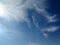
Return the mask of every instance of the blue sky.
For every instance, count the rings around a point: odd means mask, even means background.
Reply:
[[[60,18],[60,1],[58,0],[0,0],[0,45],[60,45],[60,20],[59,22]]]

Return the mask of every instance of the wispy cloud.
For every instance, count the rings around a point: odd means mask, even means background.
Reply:
[[[53,32],[57,31],[60,27],[60,26],[50,26],[52,27],[47,27],[40,30],[43,32],[43,36],[46,38],[48,38],[49,34],[45,32]]]
[[[7,10],[7,13],[2,16],[2,17],[0,17],[0,18],[3,18],[4,20],[11,21],[11,20],[15,20],[16,22],[24,22],[25,21],[28,24],[29,27],[31,27],[31,23],[28,17],[27,9],[35,9],[36,12],[40,14],[44,17],[44,16],[48,23],[55,22],[59,20],[56,18],[56,15],[50,16],[50,13],[47,12],[45,9],[45,8],[48,8],[46,7],[45,2],[46,0],[39,0],[37,1],[37,0],[26,0],[25,3],[24,0],[3,0],[2,3],[4,2],[4,4]],[[48,27],[41,30],[40,28],[40,25],[39,25],[38,21],[35,20],[34,16],[32,15],[32,19],[35,26],[38,27],[41,31],[43,30],[43,33],[44,31],[53,32],[56,31],[59,28],[59,26],[52,26],[52,27]],[[47,37],[47,34],[44,34]],[[23,2],[24,2],[24,3]],[[42,21],[43,21],[43,20]]]
[[[58,21],[59,20],[55,17],[58,15],[54,14],[55,15],[48,13],[43,6],[43,8],[41,8],[36,4],[34,2],[33,6],[34,5],[36,12],[42,14],[42,16],[46,18],[46,19],[49,23]],[[53,15],[54,16],[51,16],[49,15]]]
[[[56,15],[51,16],[47,15],[46,17],[49,23],[58,21],[58,18],[57,20]]]
[[[44,38],[48,38],[48,34],[47,33],[43,33]]]
[[[4,2],[4,4],[6,6],[7,13],[5,15],[7,16],[1,17],[9,21],[9,20],[16,20],[18,22],[18,21],[22,21],[25,20],[25,18],[27,18],[27,13],[26,11],[28,8],[33,8],[33,9],[37,7],[34,7],[34,4],[36,4],[37,5],[40,4],[39,7],[43,7],[44,9],[43,2],[44,2],[44,0],[38,0],[38,1],[37,0],[27,0],[24,2],[24,0],[9,0],[9,1],[8,0],[3,0],[2,3]],[[23,3],[24,2],[24,3]]]
[[[60,27],[58,26],[53,26],[49,27],[42,29],[42,31],[53,32],[57,31]]]
[[[18,0],[19,1],[15,0],[8,0],[10,1],[6,0],[3,0],[1,3],[5,6],[6,10],[6,12],[2,17],[0,16],[2,18],[5,20],[9,21],[14,20],[18,21],[16,22],[23,21],[24,20],[27,14],[22,5],[20,5],[22,1]],[[4,3],[3,4],[3,2],[4,2]],[[18,3],[18,4],[17,5],[17,3]]]
[[[33,5],[35,8],[36,12],[43,16],[44,17],[45,17],[47,23],[53,23],[57,22],[58,20],[58,18],[56,16],[58,15],[50,13],[48,11],[47,12],[45,8],[47,7],[41,7],[43,8],[39,7],[36,3],[33,3]],[[33,22],[34,23],[36,27],[40,29],[40,31],[45,32],[45,31],[49,32],[53,32],[57,31],[60,27],[60,26],[51,26],[44,28],[46,27],[42,28],[41,28],[35,16],[32,16]],[[43,34],[47,39],[48,35],[47,33],[46,33]],[[41,5],[43,6],[45,5],[43,5],[41,3],[40,7]],[[43,3],[43,2],[42,1],[42,3]],[[51,16],[52,15],[54,16]],[[42,19],[42,21],[43,21],[43,20]],[[49,24],[47,24],[47,25],[48,25]],[[52,25],[53,24],[51,24],[51,25]]]

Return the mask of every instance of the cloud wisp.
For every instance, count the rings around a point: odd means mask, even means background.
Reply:
[[[42,31],[53,32],[57,31],[60,27],[58,26],[53,26],[49,27],[42,29]]]

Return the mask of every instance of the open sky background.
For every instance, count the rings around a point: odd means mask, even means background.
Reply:
[[[4,14],[1,14],[1,10],[0,13],[0,45],[60,45],[60,1],[58,0],[0,0],[0,8],[2,5],[2,9],[4,9]]]

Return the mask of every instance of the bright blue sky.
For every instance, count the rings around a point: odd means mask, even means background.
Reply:
[[[2,7],[2,9],[6,9],[4,11],[6,12],[3,14],[2,15],[0,10],[0,45],[60,45],[60,20],[59,22],[60,18],[60,1],[58,0],[49,0],[46,2],[45,3],[46,0],[45,1],[43,0],[27,0],[28,1],[24,2],[26,0],[21,1],[22,0],[8,0],[10,1],[6,0],[0,0],[0,9]],[[3,6],[1,6],[2,4]],[[6,11],[7,9],[7,13]]]

